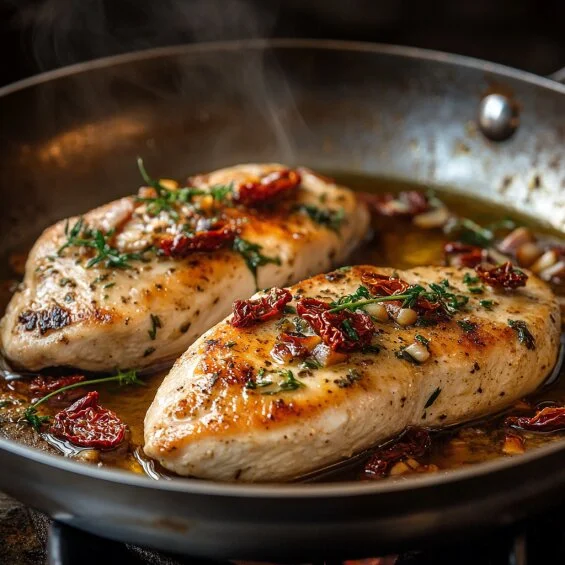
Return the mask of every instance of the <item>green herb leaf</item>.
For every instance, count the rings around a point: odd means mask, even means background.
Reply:
[[[465,333],[470,333],[476,331],[479,325],[475,323],[468,320],[458,320],[457,323]]]
[[[342,323],[342,327],[344,331],[348,338],[354,341],[358,341],[359,340],[359,336],[355,329],[353,327],[350,321],[351,320],[345,319]]]
[[[525,321],[521,320],[511,320],[509,319],[507,323],[513,329],[517,332],[519,342],[526,346],[527,349],[531,350],[535,350],[536,346],[534,337],[531,333]]]
[[[423,336],[419,334],[417,334],[414,339],[424,345],[428,350],[429,348],[430,340]]]
[[[446,224],[444,229],[445,233],[456,238],[460,242],[485,248],[490,246],[494,240],[494,235],[492,231],[481,226],[468,218],[456,218]]]
[[[113,230],[103,233],[101,230],[90,228],[86,225],[82,216],[71,229],[67,221],[65,229],[65,234],[68,240],[61,246],[57,252],[59,256],[69,247],[79,247],[90,248],[94,250],[95,254],[86,264],[86,268],[91,268],[101,263],[107,268],[111,268],[126,269],[131,268],[130,261],[137,260],[143,261],[146,250],[140,253],[123,253],[109,244],[109,240],[114,234]]]
[[[334,381],[339,388],[347,388],[353,385],[354,383],[359,381],[363,377],[356,369],[350,368],[345,376],[339,378]]]
[[[430,396],[427,401],[424,407],[426,409],[432,406],[439,396],[441,392],[442,389],[438,387],[434,391]]]
[[[480,306],[481,306],[487,310],[493,310],[494,302],[493,300],[480,300],[479,302]]]
[[[345,216],[343,209],[336,210],[322,209],[310,204],[301,204],[295,208],[295,210],[308,216],[315,222],[319,224],[327,227],[331,230],[339,233],[343,221]]]
[[[27,408],[24,413],[24,419],[32,426],[35,431],[40,432],[43,425],[48,423],[51,417],[43,415],[38,415],[36,408],[32,405]]]
[[[363,286],[359,286],[355,292],[351,294],[341,297],[336,301],[331,303],[331,306],[334,307],[339,305],[355,303],[361,300],[372,299],[372,296],[367,288]]]
[[[257,269],[260,267],[270,263],[280,265],[281,263],[280,258],[276,257],[270,257],[266,256],[261,253],[262,247],[261,245],[248,241],[239,237],[235,237],[232,248],[242,256],[247,266],[252,273],[257,287]]]
[[[475,284],[479,282],[479,277],[475,276],[473,276],[469,273],[465,273],[463,280],[464,284],[468,285],[471,284]]]
[[[300,368],[302,369],[315,370],[321,368],[322,366],[320,362],[313,358],[307,358],[301,363]]]
[[[158,328],[162,328],[162,325],[160,319],[157,315],[151,314],[150,315],[151,325],[151,329],[147,331],[149,335],[151,340],[155,340],[156,339],[157,331]]]

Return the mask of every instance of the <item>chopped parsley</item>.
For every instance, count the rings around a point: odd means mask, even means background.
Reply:
[[[468,291],[473,294],[483,294],[484,292],[484,288],[482,287],[468,287]]]
[[[441,392],[441,388],[437,387],[434,391],[430,396],[427,401],[424,407],[424,409],[426,409],[432,406],[439,396]]]
[[[470,333],[476,331],[479,325],[475,323],[465,319],[466,320],[458,320],[457,323],[465,333]]]
[[[429,349],[430,340],[427,338],[419,334],[418,333],[415,337],[415,340],[419,342],[423,345],[428,349]]]
[[[480,300],[479,302],[480,306],[481,306],[487,310],[492,310],[494,305],[495,304],[493,300]]]
[[[302,382],[295,378],[294,373],[290,370],[282,370],[278,372],[281,378],[276,389],[262,391],[261,394],[266,395],[274,395],[283,392],[296,390],[305,386]],[[263,368],[258,371],[256,379],[248,379],[245,385],[245,388],[253,390],[259,388],[269,387],[274,384],[273,379],[264,376],[266,372]]]
[[[342,327],[344,331],[348,338],[354,341],[358,341],[359,340],[359,336],[357,332],[353,327],[350,320],[349,319],[345,319],[342,323]]]
[[[511,328],[515,330],[518,336],[518,339],[521,344],[525,345],[527,349],[532,350],[536,349],[535,342],[535,338],[531,333],[526,323],[522,320],[512,320],[508,319],[508,324]]]
[[[151,325],[151,329],[147,331],[149,335],[151,340],[155,340],[156,339],[157,331],[158,328],[162,328],[162,324],[159,317],[157,315],[151,314],[150,315]]]
[[[373,354],[377,354],[380,352],[380,348],[378,345],[374,344],[371,344],[364,346],[362,350],[362,353],[368,354],[372,353]]]
[[[235,237],[233,244],[233,250],[239,253],[243,258],[248,268],[253,275],[257,287],[257,269],[260,267],[270,263],[280,265],[281,263],[280,258],[276,257],[270,257],[266,256],[261,253],[262,247],[261,245],[248,241],[239,237]]]
[[[283,309],[283,313],[288,314],[295,314],[297,313],[296,308],[290,305],[286,304]]]
[[[327,227],[332,231],[339,232],[344,218],[344,210],[342,209],[336,210],[322,209],[310,204],[301,204],[295,208],[295,210],[309,216],[314,222]]]
[[[475,284],[479,282],[479,277],[470,275],[470,273],[465,273],[463,280],[464,284],[468,285],[473,284]]]
[[[356,369],[350,368],[346,375],[335,380],[334,383],[340,388],[348,388],[363,377]]]
[[[321,368],[322,366],[320,362],[313,358],[307,358],[301,363],[300,368],[303,369],[313,370]]]
[[[156,348],[154,347],[149,347],[144,351],[143,356],[144,357],[146,357],[150,355],[156,351]]]
[[[236,344],[236,342],[234,341],[229,341],[225,343],[225,347],[230,348],[234,347]]]

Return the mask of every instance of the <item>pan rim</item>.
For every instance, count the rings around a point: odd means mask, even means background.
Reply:
[[[489,73],[494,73],[553,90],[558,93],[565,94],[565,84],[540,75],[483,59],[441,51],[407,46],[357,41],[280,38],[275,39],[253,39],[203,42],[145,49],[95,59],[44,72],[0,87],[0,98],[51,81],[110,66],[116,66],[133,62],[180,55],[187,53],[226,52],[241,49],[249,49],[264,50],[268,48],[329,50],[348,51],[380,54],[452,64]]]
[[[153,480],[149,477],[118,469],[101,468],[69,459],[57,454],[52,454],[8,440],[0,438],[0,458],[3,451],[7,451],[15,455],[61,471],[81,475],[86,478],[127,485],[136,488],[165,491],[173,493],[179,492],[205,496],[209,495],[233,498],[310,499],[323,498],[337,498],[395,493],[401,491],[419,491],[452,486],[486,476],[494,480],[496,475],[501,474],[511,469],[515,472],[538,460],[543,460],[559,453],[565,454],[565,442],[560,441],[540,447],[516,457],[506,457],[470,466],[422,476],[406,481],[349,481],[329,483],[230,483],[181,477],[170,480]]]
[[[4,439],[0,438],[0,454],[7,452],[49,467],[94,479],[145,489],[227,497],[272,498],[337,498],[420,490],[452,485],[474,478],[499,474],[508,470],[526,467],[534,461],[560,453],[565,453],[565,442],[559,442],[535,449],[516,458],[504,458],[442,473],[436,473],[405,482],[401,481],[364,482],[267,484],[224,483],[183,478],[166,481],[157,481],[125,471],[90,466]],[[350,51],[379,54],[444,63],[495,74],[545,88],[565,96],[565,86],[553,80],[500,64],[460,55],[412,47],[362,42],[281,38],[272,40],[262,39],[211,42],[162,47],[136,51],[92,60],[50,71],[18,81],[0,88],[0,99],[47,82],[103,68],[163,57],[179,56],[186,53],[227,52],[239,49],[264,50],[268,48]]]

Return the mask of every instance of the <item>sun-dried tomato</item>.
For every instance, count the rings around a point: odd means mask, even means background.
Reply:
[[[77,383],[85,380],[85,376],[81,375],[71,375],[59,377],[39,375],[30,381],[28,387],[28,392],[31,402],[33,402],[53,392],[69,385]],[[55,396],[50,399],[53,403],[70,402],[83,395],[85,391],[81,388],[78,388],[65,391]]]
[[[243,300],[238,300],[233,303],[233,316],[230,324],[235,327],[246,327],[280,316],[284,310],[284,306],[292,300],[292,295],[288,290],[274,287],[265,295],[255,299]]]
[[[383,216],[396,217],[412,217],[427,211],[430,209],[429,201],[424,193],[416,191],[405,191],[398,193],[373,194],[367,193],[361,193],[361,199],[365,201],[372,209],[376,213]]]
[[[366,478],[375,479],[384,478],[395,464],[403,459],[410,457],[420,457],[426,454],[431,446],[431,439],[427,429],[416,427],[409,427],[405,431],[393,444],[378,449],[371,457],[365,466],[363,473]]]
[[[124,441],[127,428],[115,413],[98,405],[99,392],[91,391],[64,410],[57,413],[49,429],[49,433],[56,437],[64,439],[77,446],[98,449],[110,449],[116,447]]]
[[[264,176],[258,181],[245,183],[239,186],[235,197],[236,201],[245,206],[250,206],[259,205],[283,193],[297,188],[301,182],[301,176],[297,171],[289,169],[285,169],[280,171],[275,171]]]
[[[360,350],[370,344],[374,333],[374,326],[370,316],[363,312],[352,312],[348,310],[343,310],[336,312],[330,312],[330,304],[311,298],[304,298],[297,303],[297,312],[300,317],[307,321],[314,330],[332,350],[342,352],[350,352]]]
[[[550,432],[565,430],[565,407],[546,407],[539,411],[532,417],[521,416],[519,417],[507,417],[504,425],[529,431]]]
[[[311,353],[315,346],[319,344],[322,339],[318,336],[310,336],[296,335],[282,332],[277,338],[277,340],[270,354],[278,361],[285,362],[289,362],[294,359],[307,357]]]
[[[511,262],[507,262],[492,268],[488,268],[481,265],[476,266],[475,269],[478,275],[483,282],[494,288],[514,289],[525,286],[528,277],[524,272],[519,269],[515,268]]]
[[[486,250],[480,247],[466,244],[459,242],[447,242],[444,247],[444,252],[447,264],[472,268],[478,265],[483,261],[488,259]]]
[[[362,282],[369,290],[373,295],[380,296],[389,296],[395,294],[401,294],[409,288],[409,284],[401,279],[387,276],[376,273],[364,272],[361,277]]]
[[[232,225],[219,222],[212,229],[205,231],[198,231],[193,234],[188,235],[180,233],[173,237],[160,239],[159,246],[164,255],[176,258],[183,258],[195,251],[213,251],[225,246],[233,241],[238,232]]]

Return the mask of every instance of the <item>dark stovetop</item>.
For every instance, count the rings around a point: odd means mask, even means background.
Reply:
[[[17,502],[0,493],[0,565],[77,565],[164,565],[234,565],[229,563],[168,555],[95,537],[66,526],[52,525],[49,519],[38,513],[27,509]],[[414,551],[380,559],[376,558],[356,562],[325,559],[307,565],[545,565],[553,563],[565,563],[565,508],[561,507],[547,512],[511,529],[494,531],[480,539],[469,539],[468,543],[452,546],[447,545],[422,551]],[[241,561],[236,565],[252,565]]]

